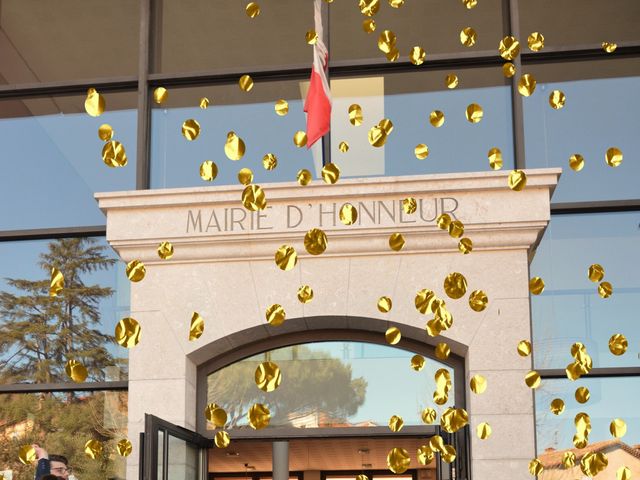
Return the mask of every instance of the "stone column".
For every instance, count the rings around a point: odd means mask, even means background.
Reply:
[[[289,480],[289,445],[288,441],[274,441],[272,445],[272,480]]]

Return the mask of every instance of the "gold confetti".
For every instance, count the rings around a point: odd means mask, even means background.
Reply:
[[[518,91],[522,96],[527,97],[531,96],[534,92],[536,87],[536,81],[534,77],[530,74],[525,74],[520,77],[518,84]]]
[[[393,8],[399,8],[404,5],[404,1],[406,0],[388,0],[389,5]]]
[[[380,125],[376,125],[371,128],[368,133],[368,139],[371,146],[378,148],[384,146],[388,137],[387,133]]]
[[[264,210],[267,204],[266,199],[264,192],[260,186],[254,184],[250,184],[243,190],[241,199],[244,206],[247,210],[253,211]]]
[[[88,375],[86,367],[79,361],[74,359],[71,359],[66,362],[65,369],[67,376],[77,383],[81,383],[85,381]]]
[[[263,158],[262,160],[263,166],[266,170],[272,170],[276,168],[278,163],[277,157],[273,154],[271,153],[267,153]]]
[[[489,164],[490,168],[494,170],[498,170],[502,169],[503,165],[503,160],[502,153],[500,149],[496,147],[489,149],[487,156],[488,156]]]
[[[549,96],[549,103],[552,108],[558,110],[563,108],[566,102],[566,96],[562,91],[558,90],[553,90]]]
[[[393,51],[396,43],[397,38],[394,32],[389,30],[385,30],[381,32],[378,38],[378,42],[377,42],[379,50],[386,54],[388,54]]]
[[[114,168],[127,166],[128,160],[124,146],[120,142],[112,140],[105,144],[102,150],[102,158],[104,163],[108,166]]]
[[[339,147],[338,147],[340,152],[344,153],[348,152],[349,148],[349,144],[345,141],[343,141],[339,143]]]
[[[587,403],[590,397],[590,393],[587,387],[578,387],[576,390],[574,395],[577,402],[582,404]]]
[[[612,167],[618,167],[622,163],[623,159],[623,154],[621,150],[615,147],[612,147],[607,150],[605,157],[606,164]]]
[[[449,374],[448,370],[443,368],[436,371],[434,378],[436,383],[436,389],[433,395],[434,402],[438,405],[444,405],[448,400],[448,394],[450,390],[452,385],[450,373]]]
[[[527,40],[528,46],[530,50],[536,52],[541,51],[544,47],[544,36],[538,32],[534,32],[529,35]]]
[[[475,290],[470,294],[469,299],[469,305],[472,310],[476,312],[480,312],[486,309],[488,305],[488,298],[485,292],[481,290]]]
[[[341,208],[339,214],[340,221],[345,225],[351,225],[357,221],[358,215],[357,209],[353,205],[349,203],[345,203]]]
[[[478,3],[478,0],[462,0],[462,2],[467,9],[471,9],[476,7]]]
[[[589,280],[595,283],[597,283],[601,281],[604,277],[605,271],[604,273],[604,268],[599,264],[591,264],[588,270],[588,276]]]
[[[528,467],[529,471],[532,476],[538,476],[543,472],[544,468],[542,463],[538,458],[531,460]]]
[[[444,123],[445,121],[445,117],[443,112],[438,110],[433,110],[430,114],[429,120],[431,125],[436,128],[437,128],[441,127]]]
[[[419,144],[414,148],[414,153],[417,159],[421,160],[426,159],[429,154],[429,149],[427,145],[423,144]]]
[[[246,148],[244,141],[233,131],[228,132],[224,148],[225,153],[228,158],[235,161],[240,160],[244,156]]]
[[[253,174],[252,170],[248,168],[241,168],[243,169],[239,170],[237,175],[239,183],[243,185],[248,185],[252,182],[254,177]]]
[[[298,131],[294,134],[293,138],[293,142],[296,147],[300,148],[304,147],[307,143],[307,136],[306,132],[302,131]]]
[[[240,77],[239,82],[239,88],[245,92],[249,92],[253,88],[254,84],[253,80],[250,75],[245,74]]]
[[[260,363],[255,372],[255,382],[258,388],[266,392],[271,392],[277,389],[281,383],[282,379],[282,375],[278,365],[269,361]]]
[[[159,105],[163,104],[167,99],[168,97],[168,91],[166,88],[162,87],[156,87],[158,88],[154,89],[153,96],[155,103]]]
[[[458,299],[465,295],[467,288],[467,280],[461,273],[457,272],[453,272],[446,277],[444,281],[444,288],[445,292],[450,298],[454,299]]]
[[[445,445],[442,451],[441,452],[441,457],[443,461],[447,463],[451,463],[455,460],[456,456],[456,451],[454,446],[450,445]]]
[[[529,292],[535,295],[539,295],[542,294],[545,288],[545,284],[543,279],[540,277],[534,277],[530,279],[529,284]]]
[[[454,433],[464,427],[468,424],[468,413],[464,409],[452,408],[448,408],[441,414],[441,425],[442,429],[449,433]]]
[[[383,296],[378,299],[377,306],[378,310],[382,313],[388,313],[392,308],[392,299],[386,296]]]
[[[363,21],[362,27],[365,33],[369,34],[372,33],[376,30],[376,24],[374,19],[369,18],[364,20]]]
[[[159,245],[157,249],[158,256],[162,259],[164,260],[168,260],[169,259],[173,256],[174,252],[174,248],[171,242],[166,241],[162,241]]]
[[[613,288],[610,282],[601,282],[598,287],[598,294],[599,294],[601,298],[605,299],[610,297],[611,296],[613,292]]]
[[[580,466],[583,473],[589,477],[594,477],[604,470],[608,465],[608,460],[605,454],[601,452],[589,452],[584,455],[580,461]]]
[[[567,469],[571,468],[575,466],[576,458],[576,456],[574,452],[568,451],[566,452],[565,452],[563,456],[562,463],[564,468]]]
[[[415,307],[420,313],[425,314],[428,312],[432,313],[434,300],[436,299],[435,293],[432,291],[427,289],[423,289],[418,291],[415,298]]]
[[[87,96],[85,100],[84,105],[86,111],[89,115],[93,117],[97,117],[104,113],[106,103],[104,97],[93,88],[89,88],[87,92]]]
[[[91,439],[86,442],[84,448],[84,452],[86,456],[92,459],[97,459],[102,454],[103,448],[102,443],[97,440]]]
[[[487,383],[486,378],[481,375],[477,374],[471,378],[470,383],[470,387],[473,393],[477,394],[481,394],[485,392],[487,387]]]
[[[417,354],[412,356],[411,361],[411,368],[416,371],[421,371],[423,368],[425,364],[425,358],[421,355]]]
[[[275,252],[275,263],[281,270],[286,271],[293,269],[297,263],[297,254],[294,248],[288,245],[283,245]]]
[[[125,270],[126,274],[130,281],[134,282],[138,282],[144,279],[146,273],[146,269],[144,265],[140,260],[134,259],[127,263]]]
[[[579,171],[583,169],[584,165],[584,159],[582,155],[578,154],[574,154],[570,156],[569,161],[569,165],[571,169],[575,171]]]
[[[619,356],[623,355],[626,351],[628,347],[628,341],[624,335],[620,334],[615,334],[610,337],[608,344],[610,352],[614,355]]]
[[[434,459],[435,455],[428,445],[423,445],[418,448],[417,453],[417,459],[420,465],[427,465],[431,463]]]
[[[418,46],[414,46],[410,51],[409,56],[411,63],[418,66],[424,63],[426,56],[426,52],[422,47]]]
[[[256,403],[249,409],[248,416],[249,424],[252,428],[256,430],[261,429],[267,427],[270,421],[270,411],[264,404]]]
[[[183,135],[188,141],[192,141],[198,138],[200,131],[200,126],[198,122],[194,119],[188,119],[183,122],[181,130]]]
[[[280,99],[275,102],[274,108],[275,112],[278,116],[286,116],[288,113],[289,109],[289,105],[287,101],[283,99]]]
[[[119,455],[123,457],[128,457],[132,452],[133,448],[132,444],[129,439],[124,438],[119,441],[116,445],[116,449]]]
[[[476,431],[477,437],[481,439],[481,440],[485,440],[491,436],[492,430],[490,426],[487,422],[483,422],[479,424],[478,424],[476,428]]]
[[[607,53],[612,53],[617,49],[617,45],[616,43],[608,42],[602,42],[602,49]]]
[[[228,417],[227,413],[223,408],[218,405],[214,403],[209,403],[205,408],[204,415],[208,422],[212,423],[215,427],[219,428],[223,428],[227,422]]]
[[[284,322],[286,318],[286,314],[284,309],[281,305],[277,304],[273,304],[266,309],[265,316],[268,323],[273,326],[280,326]]]
[[[98,131],[98,135],[100,139],[106,142],[111,140],[113,136],[114,133],[112,128],[111,125],[107,124],[102,124],[101,126],[100,124]]]
[[[214,444],[215,444],[217,448],[226,448],[229,446],[230,442],[230,438],[229,434],[225,431],[217,431],[214,437]]]
[[[62,272],[58,269],[52,266],[51,270],[50,281],[49,293],[50,297],[56,297],[64,288],[65,281]]]
[[[617,469],[616,474],[616,480],[631,480],[632,476],[632,474],[631,469],[625,466],[622,466]]]
[[[35,449],[30,445],[24,445],[20,447],[18,457],[21,463],[28,465],[36,461],[37,459],[37,455]]]
[[[453,221],[451,221],[448,225],[447,229],[449,234],[452,238],[461,238],[464,233],[464,225],[461,221],[457,220]]]
[[[312,255],[320,255],[326,250],[327,246],[327,237],[324,231],[318,228],[314,228],[309,230],[306,234],[304,238],[304,246],[308,253]]]
[[[120,345],[127,348],[131,348],[137,345],[140,342],[141,328],[138,322],[134,318],[126,317],[119,321],[115,328],[115,341]]]
[[[520,52],[520,43],[515,37],[511,36],[506,36],[500,41],[498,49],[500,56],[504,59],[509,61],[513,60],[517,57]]]
[[[411,197],[406,198],[402,200],[402,205],[403,209],[406,214],[412,214],[416,212],[417,208],[417,202],[415,198]]]
[[[391,327],[386,330],[385,335],[385,339],[387,343],[391,345],[395,345],[400,342],[401,338],[401,331],[396,327]]]
[[[358,474],[355,478],[355,480],[370,480],[368,476],[364,474]],[[332,1],[334,0],[330,0]],[[331,3],[330,1],[329,3]]]
[[[260,13],[260,6],[255,2],[251,2],[246,5],[245,10],[246,15],[250,18],[256,18]]]
[[[521,357],[526,357],[530,355],[532,350],[532,346],[530,341],[528,340],[522,340],[518,343],[517,347],[517,351],[518,353]]]
[[[296,177],[297,182],[302,186],[306,186],[310,183],[312,179],[312,175],[310,171],[306,169],[302,169],[297,172]]]
[[[437,413],[435,409],[427,407],[422,411],[421,416],[423,423],[427,424],[431,424],[435,421],[437,417]]]
[[[351,104],[348,110],[349,118],[350,123],[354,126],[360,126],[363,122],[363,115],[362,110],[360,105],[356,104]]]
[[[443,213],[436,218],[436,222],[439,228],[443,230],[449,230],[449,226],[451,225],[452,221],[452,220],[449,214]]]
[[[218,166],[212,161],[208,160],[203,162],[200,166],[199,173],[202,180],[211,182],[217,177],[218,171]]]
[[[359,7],[362,14],[371,17],[375,15],[378,11],[380,7],[380,0],[359,0]]]
[[[429,440],[429,448],[434,452],[438,452],[442,453],[444,450],[445,445],[444,442],[443,438],[439,435],[433,435]]]
[[[206,97],[202,97],[199,102],[199,107],[202,109],[207,109],[210,103],[209,99]]]
[[[477,40],[477,34],[475,30],[471,27],[466,27],[460,31],[460,41],[462,45],[466,47],[470,47],[474,46]]]
[[[482,120],[483,116],[483,110],[481,106],[477,104],[473,103],[468,105],[466,109],[466,116],[467,120],[471,123],[478,123]]]
[[[525,188],[527,180],[525,172],[522,170],[514,169],[509,175],[508,180],[508,184],[509,188],[515,191],[521,191]]]
[[[306,43],[310,45],[314,45],[317,43],[318,37],[316,31],[312,29],[312,30],[307,31],[305,35],[305,39]]]
[[[323,167],[321,171],[321,175],[325,183],[330,184],[336,184],[340,177],[340,170],[338,166],[334,163],[329,163]]]
[[[534,371],[531,371],[526,374],[525,378],[525,382],[528,387],[532,389],[535,389],[539,387],[541,383],[541,378],[538,372]]]
[[[408,453],[405,449],[397,447],[393,447],[389,452],[387,456],[387,466],[393,473],[397,474],[401,474],[405,472],[409,467],[411,462],[410,457]]]
[[[392,250],[397,251],[401,251],[405,244],[405,241],[404,236],[400,233],[394,233],[390,235],[389,240],[389,246]]]
[[[455,89],[459,84],[459,80],[457,75],[452,73],[448,74],[445,78],[445,84],[448,89]]]
[[[627,425],[622,419],[616,418],[610,424],[609,430],[612,436],[616,438],[621,438],[626,434],[627,430]]]
[[[451,351],[449,346],[447,343],[441,342],[436,345],[435,350],[435,355],[438,359],[442,360],[446,360],[449,356]]]
[[[303,285],[301,286],[300,286],[297,292],[297,297],[300,302],[304,304],[310,302],[313,298],[314,294],[312,288],[308,285]]]
[[[397,415],[394,415],[390,417],[388,424],[390,430],[394,432],[398,432],[403,428],[404,424],[403,418]]]
[[[559,415],[563,413],[565,408],[565,403],[562,399],[558,398],[556,398],[551,401],[550,406],[550,411],[555,415]]]
[[[204,319],[197,312],[193,312],[192,317],[190,322],[189,335],[189,341],[193,341],[199,339],[202,335],[204,331],[205,326]]]
[[[516,71],[516,69],[515,65],[511,62],[507,62],[503,64],[502,68],[503,74],[505,78],[511,78],[515,75]]]

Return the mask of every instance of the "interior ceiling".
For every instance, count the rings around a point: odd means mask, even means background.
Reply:
[[[391,437],[387,438],[377,438],[359,437],[361,438],[331,439],[298,439],[289,441],[289,457],[290,471],[327,470],[388,470],[386,459],[389,451],[395,447],[405,448],[411,456],[411,468],[428,469],[435,469],[435,462],[427,466],[419,465],[416,458],[417,450],[420,446],[428,443],[428,439]],[[272,441],[232,441],[227,449],[214,448],[209,450],[209,471],[214,472],[243,472],[247,471],[270,472],[272,468]],[[364,468],[362,464],[370,464]],[[253,468],[247,469],[246,464]]]

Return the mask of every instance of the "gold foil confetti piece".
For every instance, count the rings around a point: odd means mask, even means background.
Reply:
[[[181,129],[182,134],[188,141],[192,141],[198,138],[201,129],[199,123],[194,119],[188,119],[183,122]]]
[[[104,163],[108,166],[114,168],[127,166],[128,160],[124,146],[120,142],[113,140],[111,140],[104,145],[102,151],[102,158]]]
[[[229,131],[227,135],[224,148],[225,154],[229,159],[235,161],[239,160],[244,156],[246,148],[245,143],[234,131]]]
[[[427,145],[425,144],[418,144],[414,149],[414,153],[417,159],[422,160],[426,159],[429,153],[429,149]]]
[[[444,123],[445,121],[445,116],[443,112],[438,110],[435,110],[430,113],[429,119],[430,123],[433,127],[437,128],[441,127]]]
[[[239,170],[237,175],[239,183],[246,186],[247,185],[251,184],[254,178],[252,170],[248,168],[241,168],[243,169]]]
[[[446,432],[450,433],[454,433],[463,428],[468,424],[468,416],[467,412],[463,409],[452,408],[448,408],[441,414],[441,426]]]
[[[312,179],[312,175],[310,171],[306,169],[302,169],[298,171],[296,175],[296,179],[299,185],[304,186],[308,185],[311,181]]]
[[[486,422],[482,422],[476,426],[476,433],[478,438],[482,440],[488,439],[491,436],[492,432],[491,426]]]
[[[563,413],[565,409],[565,403],[562,399],[558,398],[556,398],[551,401],[550,406],[550,411],[555,415],[559,415]]]
[[[227,448],[230,444],[230,438],[229,434],[225,431],[217,431],[214,437],[214,444],[215,444],[217,448]]]
[[[293,142],[296,147],[301,148],[307,145],[307,136],[306,132],[302,131],[298,131],[294,134],[293,138]]]
[[[452,73],[449,73],[445,78],[445,84],[448,89],[455,89],[459,84],[459,80],[457,75]]]
[[[157,87],[156,89],[155,87],[153,94],[154,102],[159,105],[165,103],[168,98],[168,91],[166,88],[162,87]]]
[[[126,438],[119,440],[117,444],[116,445],[116,450],[119,455],[123,457],[127,457],[132,453],[133,449],[132,443]]]
[[[564,468],[567,469],[571,468],[575,466],[576,458],[576,456],[574,452],[568,451],[563,454],[562,463]]]
[[[397,61],[399,57],[399,50],[394,46],[390,52],[385,54],[385,58],[386,57],[388,61],[393,62]]]
[[[483,116],[483,109],[479,104],[473,103],[467,106],[466,111],[466,116],[467,120],[471,123],[478,123],[482,120]]]
[[[532,350],[532,346],[530,341],[528,340],[522,340],[518,343],[517,347],[517,351],[518,353],[521,357],[526,357],[530,355]]]
[[[32,445],[22,445],[18,452],[18,457],[21,463],[28,465],[35,462],[37,459],[37,455],[35,450]]]
[[[572,154],[569,159],[569,165],[571,169],[577,172],[578,171],[582,170],[584,166],[584,157],[580,154]]]
[[[378,125],[371,127],[368,133],[368,139],[371,146],[378,148],[384,146],[386,142],[388,136],[384,129]]]
[[[274,107],[275,113],[279,116],[285,116],[288,114],[289,110],[289,106],[288,102],[284,99],[280,99],[275,102]]]
[[[390,30],[385,30],[379,34],[377,45],[380,51],[387,54],[393,51],[396,43],[397,38],[394,32]]]
[[[516,191],[521,191],[525,188],[527,180],[526,173],[522,170],[515,169],[509,174],[508,181],[508,185],[511,190]]]
[[[267,204],[266,197],[262,188],[258,185],[250,184],[243,190],[241,199],[244,206],[247,210],[253,211],[264,210]]]
[[[581,458],[580,463],[580,467],[582,472],[589,477],[594,477],[604,470],[605,470],[608,465],[608,460],[605,454],[601,452],[588,452]]]
[[[405,244],[405,241],[404,236],[400,233],[394,233],[390,235],[389,240],[389,246],[392,250],[397,251],[401,251]]]
[[[245,10],[245,12],[248,17],[253,19],[260,15],[261,10],[259,4],[255,2],[250,2],[246,5]]]
[[[103,446],[101,442],[97,440],[91,439],[86,442],[84,448],[84,452],[86,456],[90,458],[95,460],[101,456],[103,450]]]
[[[608,346],[610,351],[613,355],[620,356],[624,354],[627,350],[628,346],[628,341],[624,335],[620,334],[614,334],[609,338]]]
[[[391,345],[395,345],[400,342],[401,338],[401,331],[396,327],[391,327],[386,330],[385,335],[385,339],[387,343]]]
[[[619,467],[616,471],[616,480],[631,480],[632,478],[632,473],[631,469],[624,465]]]
[[[623,154],[621,150],[615,147],[610,147],[606,152],[605,157],[605,161],[608,166],[613,167],[618,167],[622,163],[623,159]]]
[[[621,418],[617,418],[611,421],[609,429],[612,436],[616,438],[621,438],[626,434],[627,430],[627,425]]]
[[[378,124],[379,127],[383,129],[386,134],[388,135],[392,132],[394,127],[392,122],[390,119],[384,118]]]
[[[317,43],[318,37],[318,36],[315,30],[312,29],[307,31],[305,35],[305,39],[306,43],[310,45],[314,45]]]
[[[473,248],[473,243],[471,239],[466,237],[461,239],[458,243],[458,249],[461,253],[466,254],[468,254],[472,252]]]
[[[417,208],[417,202],[415,198],[411,197],[406,198],[402,200],[402,205],[403,211],[407,214],[412,214],[416,212]]]
[[[449,230],[449,228],[450,224],[451,226],[452,220],[449,214],[443,213],[436,218],[436,222],[439,228],[443,230]]]
[[[445,445],[443,450],[441,453],[441,457],[444,462],[449,463],[449,464],[454,462],[456,457],[456,450],[454,446],[452,445]]]
[[[536,459],[531,460],[528,467],[529,471],[532,476],[538,476],[543,472],[544,468],[542,463],[539,459],[535,458]]]
[[[436,345],[435,350],[435,355],[438,359],[442,360],[446,360],[449,356],[451,351],[449,346],[447,343],[441,342]]]
[[[220,406],[214,403],[209,403],[205,408],[204,415],[208,422],[209,422],[218,428],[223,428],[227,422],[228,418],[227,412]]]
[[[380,6],[380,0],[359,0],[358,5],[362,14],[371,17],[375,15],[379,10]]]
[[[423,314],[426,314],[427,312],[432,313],[432,307],[433,303],[436,298],[435,293],[432,291],[427,289],[423,289],[418,291],[415,298],[415,306],[418,311]]]
[[[64,288],[65,281],[64,276],[60,270],[52,266],[50,276],[49,297],[56,297]]]
[[[275,263],[281,270],[286,271],[293,269],[297,263],[297,254],[294,248],[288,245],[283,245],[275,252]]]
[[[360,126],[363,122],[363,115],[361,106],[357,104],[351,104],[348,110],[349,118],[351,125],[356,126]]]
[[[189,341],[193,341],[199,339],[202,335],[204,331],[205,325],[204,320],[198,312],[193,312],[192,317],[190,321],[189,334]]]
[[[389,5],[393,8],[399,8],[403,6],[405,0],[388,0]]]
[[[527,97],[531,96],[534,93],[537,83],[534,77],[530,74],[525,74],[520,77],[517,85],[518,91],[522,96]]]
[[[425,359],[422,355],[416,354],[414,355],[413,355],[410,362],[411,366],[412,369],[416,371],[421,371],[423,368],[425,364]]]
[[[422,47],[418,46],[414,46],[410,51],[409,56],[411,63],[418,66],[424,63],[426,56],[426,52]]]
[[[297,297],[300,302],[301,303],[305,304],[310,302],[313,298],[314,297],[314,293],[312,289],[309,285],[303,285],[301,286],[300,286],[297,292]]]
[[[277,157],[273,154],[272,153],[268,153],[266,154],[265,154],[262,160],[263,166],[266,170],[272,170],[276,168],[278,163]]]
[[[471,378],[470,383],[470,388],[473,393],[477,394],[481,394],[485,392],[487,387],[487,381],[485,377],[481,375],[477,374]]]
[[[113,129],[110,124],[103,124],[99,126],[98,131],[98,137],[102,140],[106,142],[111,140],[114,134]]]
[[[249,424],[252,428],[256,430],[264,428],[268,426],[270,421],[271,416],[269,410],[264,404],[256,403],[249,409],[248,416]]]
[[[286,314],[284,309],[281,305],[277,304],[273,304],[266,309],[265,316],[267,323],[273,326],[280,326],[284,322],[286,318]]]
[[[459,36],[461,44],[466,47],[470,47],[474,46],[477,40],[477,34],[475,30],[471,27],[466,27],[462,29]]]
[[[485,292],[481,290],[474,290],[469,297],[469,305],[472,310],[476,312],[482,312],[487,308],[488,304],[488,298]]]
[[[575,391],[574,395],[577,402],[583,404],[588,402],[590,398],[590,392],[588,388],[584,387],[578,387]]]
[[[211,182],[217,177],[218,171],[218,167],[214,162],[210,160],[206,160],[200,165],[199,172],[200,176],[202,180]]]
[[[138,282],[144,279],[146,273],[146,269],[144,265],[140,260],[134,259],[127,263],[125,271],[127,276],[131,282]]]
[[[530,293],[534,295],[538,295],[542,294],[545,288],[545,284],[543,279],[540,277],[534,277],[530,279],[529,284],[529,289]]]
[[[397,415],[394,415],[390,417],[388,424],[389,429],[393,432],[398,432],[403,428],[404,424],[403,418]]]
[[[516,71],[516,69],[515,65],[511,62],[507,62],[503,64],[502,68],[503,74],[505,78],[511,78],[515,75]]]
[[[445,445],[444,442],[443,438],[439,435],[433,435],[429,440],[429,448],[433,451],[442,453],[444,450]]]
[[[421,418],[424,424],[430,424],[434,423],[437,417],[437,413],[435,409],[427,407],[421,412]]]
[[[407,471],[409,467],[411,462],[409,454],[405,449],[397,447],[393,447],[389,452],[387,456],[387,466],[393,473],[397,474],[401,474]]]
[[[392,299],[386,296],[383,296],[378,299],[377,306],[378,310],[382,313],[388,313],[392,308]]]
[[[428,445],[421,445],[417,450],[417,460],[420,465],[427,465],[431,463],[434,459],[435,455]]]
[[[500,56],[504,59],[508,61],[512,61],[517,57],[520,52],[520,43],[515,37],[511,36],[505,36],[499,43],[498,49]]]
[[[610,282],[601,282],[598,287],[598,294],[599,294],[601,298],[605,299],[610,297],[611,296],[613,292],[613,288]]]
[[[345,141],[343,141],[339,143],[339,147],[338,147],[340,152],[344,153],[348,152],[349,148],[349,144]]]
[[[85,381],[88,375],[86,367],[79,361],[74,359],[71,359],[66,362],[65,369],[67,376],[77,383],[81,383]]]
[[[272,392],[278,388],[282,380],[282,374],[278,365],[273,362],[268,361],[260,363],[255,372],[255,382],[258,388],[266,392]]]
[[[199,107],[204,110],[205,109],[207,109],[210,103],[210,100],[206,97],[202,97],[199,102]]]
[[[489,162],[490,168],[494,170],[498,170],[502,169],[503,165],[503,160],[502,153],[500,149],[495,147],[489,150],[487,155]]]
[[[592,264],[588,269],[588,276],[589,280],[595,283],[601,282],[604,277],[605,273],[603,266],[599,264]]]
[[[536,52],[541,51],[544,47],[544,37],[541,33],[537,32],[533,32],[528,36],[527,40],[528,46],[531,51]]]
[[[612,53],[617,49],[617,45],[616,43],[608,42],[602,42],[602,49],[607,53]]]
[[[370,18],[363,20],[362,27],[364,32],[368,34],[373,33],[376,29],[376,23],[374,19]]]
[[[240,77],[239,82],[239,88],[243,91],[247,92],[251,91],[254,85],[253,79],[252,79],[250,75],[245,74]]]
[[[137,345],[140,341],[141,329],[140,324],[134,319],[130,317],[125,317],[119,321],[115,328],[115,341],[120,345],[127,348],[131,348]]]
[[[463,5],[468,9],[470,9],[475,8],[478,4],[478,0],[462,0]]]
[[[358,216],[358,212],[356,207],[349,203],[345,203],[341,208],[339,214],[340,221],[345,225],[350,225],[354,224],[357,220]]]
[[[447,228],[449,235],[453,238],[459,238],[463,236],[464,232],[464,225],[461,221],[457,220],[450,222]]]
[[[457,272],[453,272],[446,277],[444,281],[444,288],[445,292],[450,298],[454,299],[458,299],[465,295],[467,288],[467,280],[461,273]]]
[[[443,368],[436,371],[435,376],[436,389],[433,395],[434,402],[438,405],[444,405],[448,400],[448,394],[450,390],[452,385],[451,378],[450,374],[448,370]]]
[[[529,388],[534,389],[538,388],[540,386],[541,382],[541,378],[538,372],[533,370],[529,372],[528,372],[525,377],[525,383]]]
[[[304,240],[304,246],[307,252],[312,255],[318,255],[323,254],[327,247],[327,237],[324,231],[318,228],[313,228],[308,231],[305,235]]]
[[[566,96],[562,91],[558,90],[553,90],[549,96],[549,103],[552,108],[557,110],[561,109],[565,106],[566,100]]]
[[[355,480],[370,480],[368,476],[364,474],[358,474],[355,478]]]
[[[104,97],[93,88],[88,88],[87,95],[84,104],[85,110],[89,115],[93,117],[97,117],[104,113],[106,103]]]

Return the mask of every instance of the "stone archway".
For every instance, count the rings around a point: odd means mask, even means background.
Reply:
[[[427,318],[415,309],[414,298],[418,289],[429,288],[445,299],[442,280],[453,271],[464,273],[470,290],[481,289],[488,293],[489,307],[481,313],[470,310],[465,298],[446,302],[455,318],[454,326],[435,339],[423,336],[421,340],[428,343],[446,341],[454,353],[465,358],[467,380],[476,373],[486,376],[489,387],[483,395],[466,394],[471,429],[484,420],[494,428],[491,440],[481,441],[472,435],[472,473],[475,479],[526,478],[528,461],[535,456],[534,397],[522,379],[531,366],[531,359],[517,356],[516,342],[530,338],[528,263],[550,217],[550,198],[561,170],[529,170],[527,187],[519,193],[507,188],[507,172],[496,172],[347,180],[334,185],[314,184],[304,187],[292,183],[263,185],[270,206],[265,211],[249,214],[240,206],[241,186],[106,193],[97,195],[102,210],[107,214],[107,239],[123,260],[141,259],[147,267],[147,276],[131,288],[131,314],[142,325],[142,340],[129,354],[129,436],[133,441],[144,428],[144,413],[149,413],[194,430],[196,415],[196,367],[213,357],[265,338],[301,330],[352,328],[382,333],[391,321],[409,334],[423,328]],[[438,228],[431,218],[446,210],[465,224],[465,235],[473,240],[474,250],[469,256],[460,254],[456,241]],[[324,229],[330,241],[326,252],[318,257],[307,255],[302,245],[305,231],[316,226]],[[297,249],[300,263],[289,272],[279,271],[273,260],[274,252],[285,243]],[[274,302],[283,305],[289,318],[302,319],[273,328],[265,323],[265,309]],[[359,208],[360,221],[348,227],[337,221],[338,208],[347,201]],[[195,310],[206,320],[204,335],[193,343],[188,340],[189,320]],[[176,249],[173,259],[160,261],[155,250],[161,241],[171,241]],[[295,296],[300,284],[309,284],[315,291],[314,301],[302,305]],[[387,238],[394,232],[403,233],[407,243],[401,252],[390,251]],[[412,216],[402,212],[401,199],[416,197],[420,210]],[[393,298],[393,310],[383,315],[375,304],[382,294]],[[126,478],[137,478],[137,441]]]

